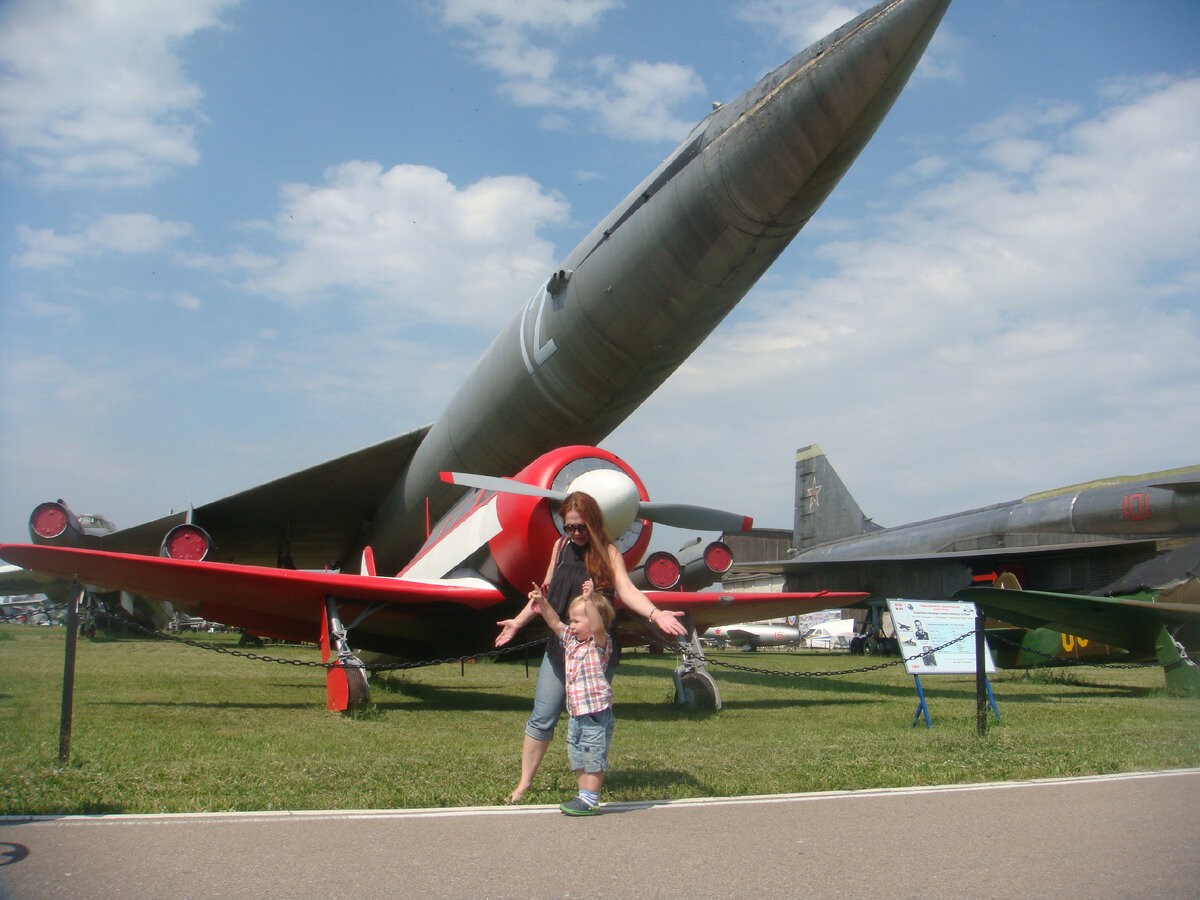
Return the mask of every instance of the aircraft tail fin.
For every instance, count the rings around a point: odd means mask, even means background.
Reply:
[[[865,516],[819,446],[814,444],[797,450],[794,531],[795,548],[801,552],[826,542],[883,529]]]

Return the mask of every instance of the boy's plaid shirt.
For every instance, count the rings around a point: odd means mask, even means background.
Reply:
[[[604,673],[605,668],[611,654],[611,641],[602,650],[593,639],[581,642],[563,625],[560,634],[564,647],[567,709],[570,715],[576,717],[601,711],[612,706],[612,688]]]

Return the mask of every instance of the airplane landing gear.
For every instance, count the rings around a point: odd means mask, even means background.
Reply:
[[[327,669],[327,708],[332,711],[353,712],[365,706],[370,700],[370,693],[363,664],[353,653],[348,643],[346,630],[341,622],[336,601],[331,597],[326,597],[320,644],[323,662],[328,662],[331,656],[336,654],[337,664]]]
[[[689,614],[683,618],[688,629],[688,636],[686,640],[686,653],[674,672],[676,704],[691,710],[720,710],[722,705],[719,690],[715,681],[706,669],[707,662],[695,627]]]
[[[717,710],[721,708],[719,689],[711,675],[706,671],[699,670],[682,674],[676,673],[676,703],[690,710]]]

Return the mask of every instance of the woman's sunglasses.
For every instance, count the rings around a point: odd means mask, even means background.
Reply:
[[[588,534],[588,526],[583,523],[578,524],[564,524],[564,531],[568,534]]]

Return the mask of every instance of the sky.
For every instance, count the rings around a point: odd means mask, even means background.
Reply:
[[[53,498],[124,527],[219,498],[433,422],[480,354],[554,267],[710,110],[870,4],[824,0],[692,0],[688,4],[607,0],[400,0],[348,3],[248,0],[8,0],[0,5],[0,542],[25,542],[32,507]],[[630,461],[654,499],[712,505],[752,515],[759,527],[792,527],[796,449],[819,443],[867,515],[888,526],[999,502],[1060,485],[1200,463],[1200,5],[1190,0],[954,0],[919,68],[878,132],[813,220],[706,343],[602,445]]]

